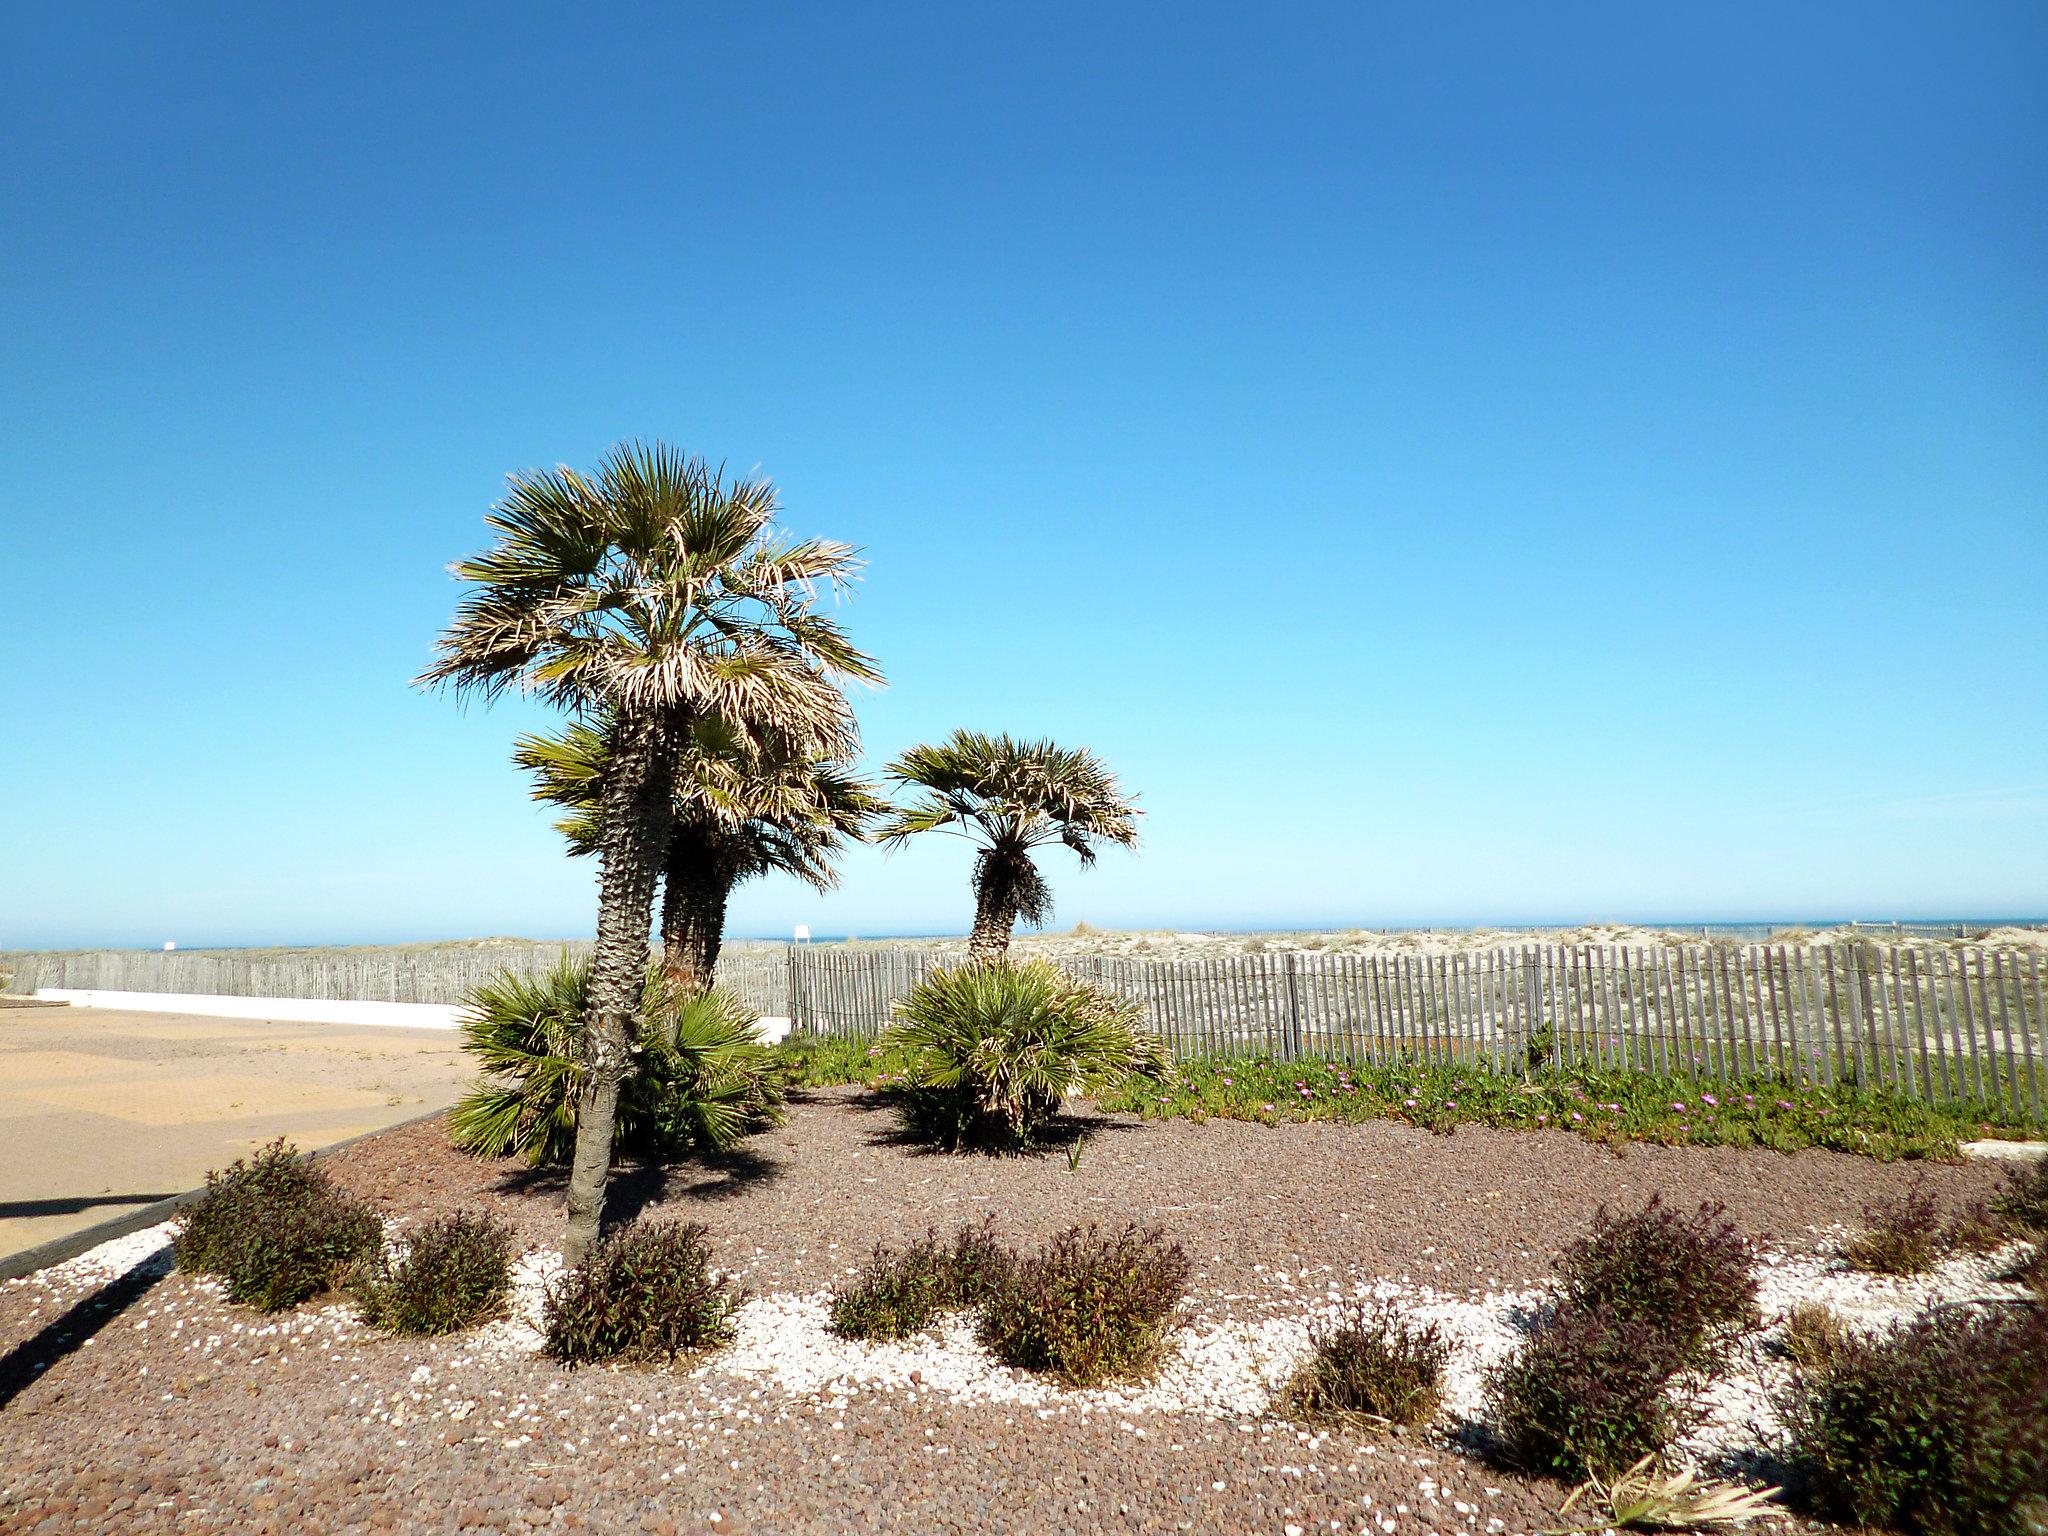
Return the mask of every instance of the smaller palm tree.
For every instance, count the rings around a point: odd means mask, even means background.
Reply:
[[[882,1049],[905,1059],[902,1107],[912,1130],[952,1149],[1022,1147],[1038,1136],[1070,1096],[1115,1090],[1138,1078],[1158,1078],[1169,1068],[1164,1048],[1141,1028],[1141,1007],[1036,959],[1021,964],[975,963],[934,971],[895,1006],[896,1021],[882,1038]]]
[[[757,1039],[755,1012],[727,993],[679,994],[657,966],[649,969],[642,995],[642,1038],[613,1121],[613,1150],[621,1154],[659,1155],[728,1150],[742,1137],[780,1122],[781,1081],[772,1052]],[[566,961],[543,975],[501,974],[476,989],[460,1022],[465,1043],[485,1075],[454,1107],[449,1125],[456,1147],[482,1157],[520,1156],[534,1166],[567,1164],[574,1147],[585,1065],[579,1048],[591,976],[590,962]]]
[[[923,832],[949,831],[981,844],[974,872],[975,917],[969,945],[970,959],[984,962],[1004,959],[1018,917],[1040,926],[1051,917],[1052,895],[1033,858],[1033,850],[1058,842],[1071,849],[1085,866],[1094,864],[1097,843],[1135,847],[1139,811],[1103,762],[1087,749],[1064,749],[1049,740],[1028,741],[961,730],[943,743],[913,747],[885,770],[892,782],[923,792],[881,824],[873,838],[894,847]]]

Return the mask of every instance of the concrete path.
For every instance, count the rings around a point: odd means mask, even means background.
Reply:
[[[71,1007],[0,1007],[0,1257],[199,1185],[208,1171],[281,1135],[308,1151],[451,1104],[476,1074],[457,1037],[444,1029],[317,1024]]]

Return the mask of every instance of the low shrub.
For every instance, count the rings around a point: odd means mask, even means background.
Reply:
[[[1017,1262],[983,1306],[979,1333],[983,1343],[1005,1364],[1049,1373],[1068,1385],[1085,1386],[1140,1376],[1157,1363],[1178,1323],[1191,1266],[1183,1250],[1157,1229],[1142,1230],[1134,1224],[1107,1236],[1091,1224],[1067,1229],[1038,1252]]]
[[[756,1036],[756,1013],[727,992],[680,996],[660,967],[650,967],[641,999],[641,1036],[632,1074],[622,1086],[614,1127],[614,1154],[671,1157],[693,1151],[726,1151],[745,1136],[781,1122],[783,1089],[777,1058]],[[457,1148],[484,1157],[519,1156],[534,1166],[567,1164],[573,1149],[583,1071],[580,1044],[590,972],[589,961],[567,961],[542,976],[502,973],[476,989],[461,1020],[464,1044],[482,1068],[483,1080],[457,1103],[450,1117],[451,1136]]]
[[[230,1300],[268,1311],[283,1310],[336,1287],[355,1262],[376,1251],[381,1241],[382,1218],[334,1184],[327,1174],[280,1139],[224,1170],[208,1173],[204,1194],[186,1209],[174,1252],[183,1272],[218,1275]]]
[[[1855,1337],[1832,1309],[1821,1303],[1801,1302],[1792,1308],[1785,1321],[1780,1348],[1796,1369],[1811,1374],[1825,1374],[1842,1358]]]
[[[1866,1272],[1891,1275],[1914,1275],[1930,1269],[1943,1252],[1943,1229],[1936,1201],[1922,1184],[1918,1184],[1897,1199],[1879,1199],[1866,1204],[1863,1211],[1864,1225],[1844,1246],[1843,1257],[1852,1268]]]
[[[1286,1416],[1309,1423],[1376,1421],[1402,1426],[1417,1426],[1433,1418],[1441,1402],[1443,1375],[1450,1347],[1434,1324],[1414,1324],[1389,1305],[1362,1306],[1337,1324],[1312,1328],[1309,1353],[1280,1395],[1280,1409]]]
[[[900,1251],[879,1244],[858,1276],[835,1290],[830,1303],[830,1328],[850,1339],[897,1339],[922,1330],[943,1313],[978,1305],[1003,1285],[1017,1260],[995,1235],[991,1221],[978,1226],[963,1226],[950,1242],[941,1241],[933,1230]]]
[[[792,1088],[809,1088],[867,1082],[893,1070],[893,1059],[880,1045],[859,1037],[842,1035],[792,1034],[772,1048],[772,1056],[785,1082]]]
[[[1562,1307],[1580,1314],[1605,1307],[1621,1319],[1656,1323],[1671,1333],[1688,1356],[1699,1359],[1731,1331],[1754,1326],[1759,1321],[1753,1247],[1726,1217],[1723,1206],[1704,1204],[1689,1218],[1663,1205],[1655,1193],[1640,1212],[1612,1217],[1604,1206],[1596,1213],[1590,1233],[1567,1248],[1558,1263]]]
[[[1797,1376],[1786,1413],[1793,1462],[1816,1511],[1848,1525],[1885,1527],[1926,1536],[2017,1536],[2041,1530],[2048,1509],[2048,1312],[2034,1306],[1938,1309],[1885,1336],[1851,1341],[1829,1371]]]
[[[2012,1168],[2006,1170],[2005,1183],[1994,1203],[1994,1211],[2013,1228],[2033,1234],[2048,1235],[2048,1158],[2035,1159],[2026,1169]]]
[[[970,964],[933,971],[896,1005],[897,1020],[879,1044],[904,1060],[899,1100],[910,1132],[950,1148],[1015,1148],[1033,1141],[1071,1095],[1115,1090],[1136,1079],[1154,1080],[1167,1069],[1164,1049],[1140,1029],[1138,1005],[1078,979],[1044,960],[1021,963]]]
[[[432,1335],[448,1333],[503,1315],[511,1284],[512,1226],[487,1215],[462,1213],[426,1222],[411,1234],[397,1263],[383,1249],[358,1272],[354,1286],[365,1322],[397,1332]]]
[[[1488,1384],[1490,1413],[1502,1458],[1520,1469],[1577,1483],[1593,1477],[1611,1478],[1662,1449],[1687,1428],[1692,1411],[1678,1391],[1677,1382],[1691,1354],[1682,1336],[1650,1319],[1629,1316],[1605,1305],[1584,1309],[1560,1309],[1541,1320],[1518,1351],[1493,1371]]]
[[[732,1334],[731,1317],[742,1297],[728,1279],[712,1270],[706,1229],[701,1223],[662,1222],[634,1223],[603,1239],[579,1267],[562,1276],[547,1292],[544,1307],[544,1353],[569,1365],[605,1360],[663,1363],[728,1342]]]

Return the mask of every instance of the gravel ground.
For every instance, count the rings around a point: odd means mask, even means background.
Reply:
[[[1925,1178],[1946,1202],[1989,1190],[1991,1167],[1884,1165],[1834,1154],[1634,1147],[1619,1155],[1566,1135],[1463,1130],[1445,1138],[1382,1122],[1356,1126],[1096,1121],[1076,1171],[1065,1158],[942,1158],[895,1143],[893,1120],[851,1088],[818,1093],[741,1160],[621,1177],[622,1206],[706,1221],[721,1259],[752,1293],[732,1348],[684,1372],[561,1370],[533,1356],[533,1308],[559,1233],[560,1182],[454,1156],[435,1121],[361,1141],[328,1159],[339,1178],[398,1219],[486,1206],[515,1221],[524,1245],[517,1317],[446,1341],[395,1340],[363,1329],[339,1303],[270,1319],[224,1304],[212,1283],[162,1275],[164,1231],[136,1235],[0,1293],[0,1531],[866,1531],[1528,1532],[1555,1526],[1562,1490],[1495,1471],[1442,1437],[1311,1436],[1260,1415],[1262,1396],[1299,1354],[1309,1318],[1366,1291],[1395,1296],[1441,1322],[1460,1348],[1449,1391],[1454,1416],[1476,1410],[1482,1366],[1512,1345],[1519,1313],[1599,1204],[1716,1199],[1767,1245],[1766,1311],[1818,1294],[1874,1325],[1933,1296],[1994,1292],[1992,1260],[1962,1261],[1912,1285],[1843,1276],[1828,1255],[1865,1200]],[[1177,1355],[1151,1384],[1095,1393],[1065,1393],[991,1363],[957,1324],[900,1346],[852,1346],[823,1333],[821,1292],[885,1240],[988,1215],[1019,1242],[1085,1219],[1163,1223],[1196,1261],[1190,1321]],[[1710,1463],[1754,1440],[1775,1365],[1757,1348],[1692,1447]]]

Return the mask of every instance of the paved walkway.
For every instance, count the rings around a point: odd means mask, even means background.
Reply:
[[[310,1024],[68,1007],[0,1007],[0,1257],[66,1234],[202,1183],[207,1172],[281,1135],[310,1150],[450,1104],[475,1073],[455,1034],[447,1030]]]

